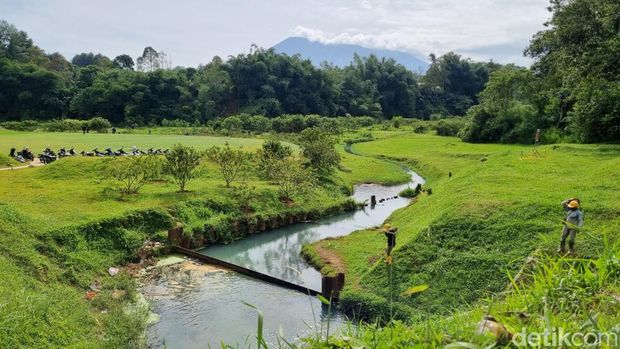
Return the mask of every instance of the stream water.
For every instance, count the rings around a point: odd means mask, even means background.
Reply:
[[[277,343],[278,336],[290,341],[315,333],[325,326],[328,316],[327,310],[317,299],[299,292],[279,287],[229,271],[211,271],[197,274],[186,273],[186,284],[191,287],[179,287],[178,282],[163,277],[150,286],[166,290],[171,288],[180,289],[175,293],[161,292],[162,296],[147,296],[160,320],[147,329],[148,345],[152,348],[219,348],[222,342],[237,347],[256,347],[257,312],[242,302],[247,302],[259,308],[264,314],[265,337],[268,343]],[[409,186],[414,187],[425,180],[411,171],[411,182],[403,185],[389,186],[366,184],[356,186],[352,197],[361,203],[375,194],[377,199],[392,198],[372,207],[306,223],[301,223],[250,236],[228,245],[217,245],[206,248],[198,252],[317,290],[321,290],[321,275],[300,256],[301,246],[329,237],[342,236],[361,229],[379,225],[394,211],[408,204],[408,199],[393,197]],[[335,310],[330,319],[333,328],[342,325],[346,319]]]

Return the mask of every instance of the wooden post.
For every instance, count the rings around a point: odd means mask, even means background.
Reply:
[[[182,243],[183,233],[183,227],[181,223],[177,222],[177,223],[174,228],[168,230],[168,239],[173,246],[178,246]]]

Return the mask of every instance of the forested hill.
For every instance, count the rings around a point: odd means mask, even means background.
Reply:
[[[193,123],[204,123],[214,118],[243,113],[273,116],[284,114],[316,114],[328,116],[370,116],[380,118],[402,117],[429,118],[432,114],[445,115],[464,115],[469,107],[478,103],[477,95],[484,87],[490,73],[499,67],[494,64],[476,63],[452,53],[439,57],[435,64],[434,75],[418,76],[392,59],[380,59],[373,55],[364,58],[356,57],[350,66],[342,67],[315,67],[310,60],[278,53],[271,49],[256,48],[250,53],[230,57],[225,61],[216,56],[209,64],[193,68],[172,68],[166,54],[149,47],[135,60],[125,53],[111,59],[100,54],[88,53],[77,54],[70,62],[58,53],[47,53],[36,46],[26,33],[3,20],[0,31],[5,37],[0,42],[0,80],[3,88],[0,97],[0,120],[105,117],[115,124],[135,125],[158,124],[164,119],[178,119]]]
[[[388,119],[397,116],[423,119],[467,116],[467,126],[459,132],[463,139],[472,142],[531,142],[537,129],[541,129],[545,141],[620,142],[620,3],[616,0],[551,1],[551,18],[545,30],[536,34],[525,51],[535,61],[531,68],[472,61],[453,53],[436,57],[431,53],[429,68],[421,77],[392,59],[380,59],[373,55],[366,58],[355,57],[350,65],[315,67],[310,60],[278,53],[271,49],[254,48],[250,54],[242,54],[223,60],[217,56],[208,64],[192,68],[172,68],[166,54],[147,46],[137,59],[121,53],[113,59],[95,53],[82,53],[68,60],[58,53],[48,53],[37,47],[27,33],[4,21],[0,21],[0,121],[13,120],[105,117],[114,124],[132,126],[160,124],[163,119],[177,119],[195,124],[240,113],[255,114],[271,117],[284,114],[318,114],[326,116],[369,116]]]
[[[300,37],[290,37],[273,46],[276,52],[285,53],[289,55],[299,54],[304,58],[310,59],[315,66],[320,66],[324,61],[340,67],[344,67],[350,64],[356,54],[361,57],[368,57],[372,55],[376,56],[380,58],[393,59],[398,63],[417,74],[424,74],[429,67],[427,62],[408,53],[394,50],[377,49],[373,49],[351,44],[325,44]]]

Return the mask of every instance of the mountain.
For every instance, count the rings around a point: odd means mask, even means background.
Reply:
[[[373,49],[351,44],[325,44],[318,42],[311,41],[305,38],[299,37],[290,37],[273,46],[276,52],[285,53],[289,55],[299,54],[304,58],[310,59],[316,66],[325,61],[332,63],[337,66],[341,67],[349,65],[353,59],[354,53],[356,53],[363,58],[373,54],[380,58],[392,58],[396,61],[415,73],[423,73],[427,70],[428,66],[427,62],[408,53],[400,51],[379,49]]]

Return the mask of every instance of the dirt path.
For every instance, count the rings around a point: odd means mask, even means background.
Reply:
[[[16,166],[11,166],[4,168],[0,168],[0,171],[7,170],[14,170],[27,168],[34,167],[42,166],[45,165],[41,162],[40,162],[39,158],[34,158],[36,159],[28,164],[27,164]]]
[[[345,273],[345,267],[344,263],[340,257],[334,252],[324,247],[323,245],[327,240],[328,242],[330,238],[319,241],[314,247],[315,252],[319,255],[326,265],[330,265],[336,272],[341,273],[339,272]]]

